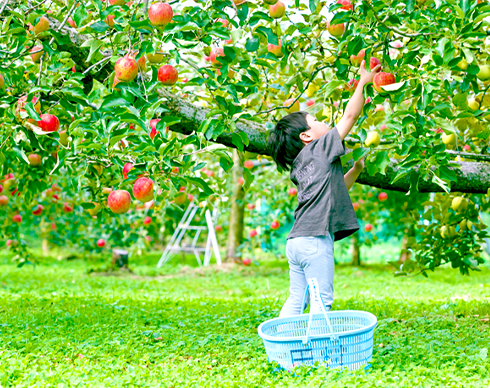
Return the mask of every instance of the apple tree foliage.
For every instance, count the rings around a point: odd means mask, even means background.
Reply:
[[[86,230],[94,231],[93,236],[104,233],[116,241],[137,242],[145,235],[135,227],[145,215],[138,212],[135,199],[128,215],[114,215],[106,206],[108,188],[130,191],[137,176],[149,176],[155,183],[154,208],[144,210],[176,215],[189,200],[179,191],[182,186],[204,209],[225,195],[225,182],[206,174],[206,160],[213,160],[225,176],[233,164],[228,149],[209,146],[214,141],[267,155],[264,135],[285,112],[284,100],[304,101],[304,92],[312,89],[315,103],[307,109],[320,120],[337,121],[354,90],[347,83],[359,76],[359,67],[351,64],[350,57],[365,49],[366,64],[372,56],[381,60],[382,70],[394,74],[397,80],[390,90],[378,94],[370,84],[364,90],[369,100],[350,135],[356,144],[344,160],[366,156],[367,174],[385,174],[387,165],[396,157],[399,168],[388,183],[406,180],[412,201],[423,182],[434,182],[443,193],[423,216],[438,220],[422,230],[416,244],[415,266],[432,269],[448,261],[464,274],[482,262],[478,250],[454,247],[473,247],[487,235],[483,227],[452,235],[464,217],[478,224],[477,211],[488,209],[488,198],[481,187],[490,181],[488,176],[479,176],[478,189],[459,194],[469,201],[465,212],[451,210],[451,184],[458,179],[454,171],[461,166],[446,149],[459,151],[463,142],[474,154],[488,154],[490,106],[487,34],[490,4],[474,1],[354,1],[352,11],[337,3],[314,0],[288,2],[285,16],[273,19],[266,3],[251,1],[191,1],[170,3],[174,14],[171,22],[163,27],[153,26],[147,17],[152,1],[49,0],[42,2],[26,0],[9,0],[1,3],[0,61],[3,87],[0,96],[0,164],[3,177],[2,189],[9,202],[0,206],[2,240],[13,239],[21,257],[26,251],[18,236],[24,222],[40,223],[44,234],[60,233],[57,238],[88,246]],[[132,54],[141,66],[135,81],[115,83],[114,66],[118,58]],[[376,106],[387,105],[381,146],[361,147],[369,130],[379,130]],[[158,69],[168,63],[179,71],[178,81],[169,87],[158,80]],[[44,113],[57,116],[61,127],[55,132],[45,132],[36,124]],[[327,22],[345,25],[345,33],[335,37],[327,32]],[[49,190],[55,182],[63,190],[54,201]],[[159,118],[156,137],[150,136],[150,120]],[[246,190],[258,175],[244,171]],[[126,162],[134,165],[125,180],[121,172]],[[44,206],[41,218],[32,214],[40,203]],[[32,153],[41,156],[40,166],[30,160]],[[75,208],[72,212],[63,211],[65,201]],[[264,180],[260,190],[266,190],[271,181]],[[294,205],[279,201],[290,212]],[[21,223],[13,221],[16,214],[24,218]],[[438,233],[444,226],[449,233]],[[392,213],[400,211],[399,202]],[[28,103],[18,105],[21,98]]]

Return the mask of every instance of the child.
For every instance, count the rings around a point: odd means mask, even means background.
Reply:
[[[364,104],[363,87],[371,82],[381,66],[377,66],[370,72],[366,71],[364,59],[360,66],[361,77],[358,85],[346,108],[343,116],[331,130],[325,123],[317,121],[315,117],[305,112],[295,112],[284,117],[279,121],[268,140],[274,161],[285,170],[291,170],[290,179],[298,187],[297,197],[298,205],[295,211],[295,222],[287,238],[286,250],[290,271],[290,294],[281,311],[279,317],[299,315],[303,311],[301,305],[307,284],[307,279],[311,277],[317,278],[321,296],[327,310],[331,308],[333,301],[334,253],[334,241],[338,241],[356,232],[360,228],[348,192],[364,167],[364,160],[360,159],[344,176],[340,157],[346,153],[344,139],[358,119]],[[313,300],[310,310],[314,313],[321,313],[319,301]]]

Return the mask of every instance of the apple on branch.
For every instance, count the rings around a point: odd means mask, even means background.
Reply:
[[[134,58],[131,54],[127,54],[123,57],[118,59],[115,64],[115,76],[119,81],[129,82],[135,79],[138,73],[138,64]]]
[[[164,85],[170,86],[173,85],[177,82],[178,78],[178,72],[176,68],[171,65],[164,65],[159,68],[158,73],[157,79]]]
[[[127,213],[130,207],[131,203],[131,197],[128,191],[124,190],[115,190],[110,193],[108,197],[108,206],[114,214],[120,214]]]
[[[149,7],[148,14],[149,19],[151,24],[158,27],[164,27],[172,21],[173,15],[173,10],[171,6],[166,3],[158,2],[153,4]]]

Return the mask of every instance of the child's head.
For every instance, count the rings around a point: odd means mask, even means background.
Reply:
[[[303,111],[298,111],[285,116],[277,123],[275,128],[270,134],[268,141],[269,147],[272,152],[272,157],[279,166],[285,170],[290,170],[294,160],[303,147],[312,141],[319,138],[325,134],[330,130],[329,126],[322,122],[317,121],[315,117]]]

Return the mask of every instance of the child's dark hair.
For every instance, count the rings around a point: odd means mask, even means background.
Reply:
[[[274,160],[283,170],[290,170],[294,160],[304,146],[304,145],[299,136],[301,133],[310,129],[306,119],[307,113],[302,111],[298,111],[287,115],[280,119],[270,134],[267,141]]]

